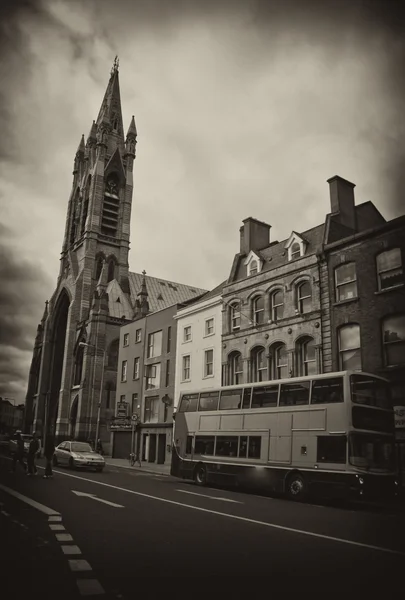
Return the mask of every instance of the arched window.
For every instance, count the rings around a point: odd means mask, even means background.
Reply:
[[[108,282],[109,282],[115,278],[115,263],[114,259],[111,258],[109,261],[108,266]]]
[[[301,252],[300,245],[298,242],[294,242],[291,247],[291,259],[293,259],[297,258],[301,256]]]
[[[385,362],[386,366],[397,366],[405,364],[405,314],[387,317],[383,322],[383,341]]]
[[[84,352],[84,347],[79,344],[77,347],[75,355],[74,370],[74,374],[73,385],[76,386],[81,384],[83,364]]]
[[[265,354],[265,349],[262,347],[257,347],[252,350],[251,355],[251,376],[252,382],[260,382],[268,380],[267,367],[267,360]]]
[[[264,296],[257,296],[253,301],[253,307],[252,305],[253,311],[253,324],[255,325],[259,325],[264,323]]]
[[[235,302],[231,304],[230,309],[230,330],[232,331],[239,330],[240,328],[241,316],[240,308],[240,304],[239,302]]]
[[[84,234],[87,217],[88,213],[89,199],[90,195],[91,179],[91,175],[89,175],[86,186],[85,197],[83,206],[83,210],[81,228],[81,235],[83,235]]]
[[[314,339],[310,337],[306,337],[299,340],[297,344],[297,349],[296,356],[298,364],[298,372],[299,376],[313,375],[317,374],[316,352],[315,343]]]
[[[117,370],[118,368],[118,363],[119,343],[119,339],[115,339],[110,345],[108,353],[108,368],[112,370]]]
[[[250,265],[249,272],[249,276],[252,276],[257,274],[258,272],[258,265],[256,260],[252,260]]]
[[[349,324],[340,328],[338,337],[339,349],[339,366],[340,370],[362,370],[360,333],[360,326],[357,324]]]
[[[105,190],[102,213],[101,226],[101,233],[108,236],[115,237],[117,232],[119,213],[119,182],[116,174],[111,174],[108,178],[105,185]]]
[[[229,376],[229,385],[237,385],[243,383],[243,366],[242,357],[240,352],[232,352],[229,356],[228,360]]]
[[[96,263],[95,279],[98,281],[100,277],[103,265],[103,257],[101,256],[99,256]]]
[[[307,281],[300,283],[297,287],[297,307],[300,313],[306,313],[310,311],[312,306],[312,296],[310,283]]]
[[[284,304],[284,296],[283,291],[280,289],[275,291],[271,295],[270,301],[271,309],[271,317],[272,321],[277,321],[283,318]]]
[[[271,350],[271,356],[272,378],[275,379],[282,379],[288,377],[288,356],[285,344],[279,343],[281,344],[274,345]]]

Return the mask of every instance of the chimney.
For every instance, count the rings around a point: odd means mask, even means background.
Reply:
[[[354,193],[355,184],[351,183],[337,175],[327,180],[330,190],[331,212],[339,214],[339,218],[340,224],[351,229],[354,233],[357,230]]]
[[[265,223],[251,217],[249,217],[243,221],[244,226],[240,228],[240,250],[241,254],[248,255],[251,250],[258,251],[268,247],[270,242],[270,230],[271,226]]]

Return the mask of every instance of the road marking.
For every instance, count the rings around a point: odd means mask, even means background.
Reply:
[[[186,490],[180,489],[175,490],[182,493],[184,493],[189,494],[206,498],[216,500],[220,500],[228,502],[234,503],[245,504],[242,502],[238,501],[224,497],[216,497],[208,495],[198,493]]]
[[[81,559],[71,559],[68,561],[71,570],[77,572],[90,571],[93,569],[92,568],[89,563],[85,560]]]
[[[60,522],[62,521],[62,517],[60,516],[50,516],[49,518],[48,516],[48,521],[51,522]]]
[[[105,592],[98,580],[94,579],[77,579],[76,583],[77,583],[79,589],[80,595],[91,595],[104,594]]]
[[[22,501],[45,514],[50,515],[59,515],[60,513],[37,502],[27,497],[12,489],[0,484],[0,489]]]
[[[62,545],[61,548],[64,554],[69,555],[78,555],[82,554],[80,548],[76,545]]]
[[[113,507],[122,508],[124,508],[124,506],[119,504],[114,503],[103,499],[99,498],[94,494],[86,493],[73,490],[71,490],[72,492],[78,496],[83,497],[87,497],[97,501],[100,502],[104,503]]]
[[[132,494],[166,503],[216,515],[240,521],[299,534],[307,536],[365,548],[402,556],[405,556],[405,552],[400,551],[345,539],[288,527],[235,515],[233,515],[210,509],[189,505],[176,501],[154,496],[144,493],[124,488],[110,484],[66,473],[60,473],[66,476],[89,482],[98,485],[107,487]]]
[[[3,510],[0,511],[1,513],[2,514],[7,517],[10,517],[10,513],[7,512]]]
[[[65,531],[65,527],[61,524],[50,524],[49,526],[52,531]]]
[[[57,541],[62,542],[74,541],[71,535],[70,534],[62,533],[55,533]]]

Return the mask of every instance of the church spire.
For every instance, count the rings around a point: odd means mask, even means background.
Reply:
[[[119,67],[118,57],[116,57],[110,74],[110,78],[107,87],[96,122],[97,129],[99,136],[99,143],[105,144],[107,148],[107,154],[112,155],[117,145],[123,153],[124,149],[124,139],[120,91],[118,65]]]
[[[132,116],[131,122],[127,133],[125,145],[126,152],[125,153],[128,157],[128,155],[133,157],[131,158],[135,158],[137,138],[137,133],[134,116]]]
[[[135,316],[139,316],[143,317],[147,315],[149,312],[148,294],[146,284],[146,272],[145,269],[142,273],[142,279],[141,288],[137,295],[137,298],[135,304]]]

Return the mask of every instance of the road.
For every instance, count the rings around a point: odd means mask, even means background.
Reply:
[[[61,598],[60,589],[70,598],[83,595],[133,599],[135,591],[152,586],[157,591],[160,577],[189,578],[198,579],[198,586],[204,586],[205,580],[224,577],[227,591],[240,589],[239,577],[266,577],[269,588],[311,590],[316,586],[350,589],[354,586],[364,593],[382,584],[385,592],[396,589],[405,560],[405,514],[297,503],[228,490],[197,487],[193,484],[172,478],[110,467],[99,473],[55,469],[53,480],[43,480],[41,470],[38,477],[26,477],[23,472],[11,473],[9,460],[0,458],[0,526],[7,524],[9,534],[13,525],[21,531],[21,521],[32,535],[31,542],[14,537],[14,545],[35,546],[38,535],[50,550],[47,555],[35,557],[44,564],[43,572],[57,574],[50,578],[46,577],[48,587],[56,586],[55,597]],[[26,497],[50,509],[47,514],[27,504]],[[10,490],[25,496],[24,500],[11,494]],[[31,595],[39,583],[31,582]]]

